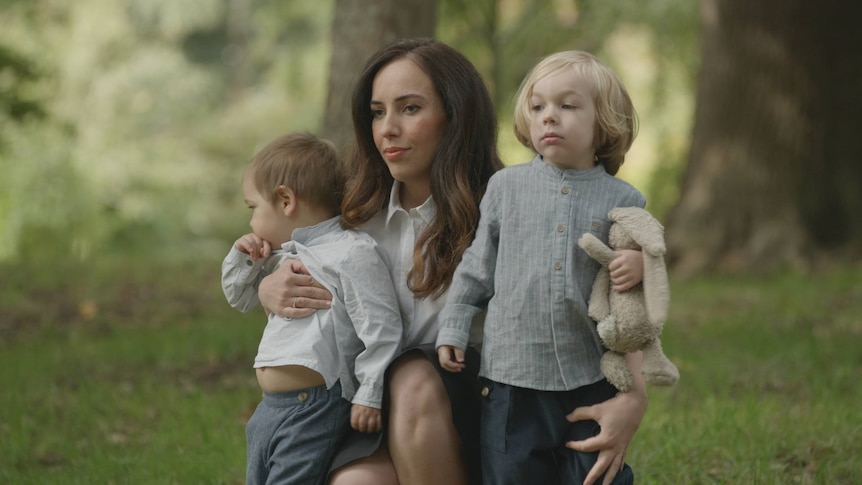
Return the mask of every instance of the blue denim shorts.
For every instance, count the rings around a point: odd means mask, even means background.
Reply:
[[[618,390],[604,380],[569,391],[541,391],[510,386],[482,378],[483,391],[480,431],[483,483],[487,485],[513,485],[529,483],[548,485],[581,484],[597,460],[598,452],[586,453],[574,451],[564,446],[567,441],[585,439],[596,435],[600,430],[598,423],[592,420],[570,423],[565,417],[576,408],[604,402],[614,396]],[[627,464],[613,479],[613,485],[633,484],[633,472]],[[595,482],[602,483],[603,477]]]
[[[341,384],[337,383],[329,391],[324,386],[279,393],[264,393],[262,402],[258,406],[246,426],[247,444],[247,466],[246,483],[251,485],[270,483],[324,485],[330,464],[350,428],[350,403],[342,398]]]

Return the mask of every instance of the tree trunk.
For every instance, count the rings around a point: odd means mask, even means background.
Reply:
[[[323,136],[334,141],[345,156],[354,144],[350,105],[354,84],[368,57],[384,45],[401,37],[433,37],[436,24],[436,0],[336,0],[332,28],[332,53],[329,78],[328,95],[324,120]]]
[[[679,200],[667,220],[668,263],[680,275],[702,270],[734,270],[771,269],[787,265],[807,267],[820,261],[862,256],[862,144],[858,138],[862,130],[862,37],[857,28],[860,4],[835,0],[812,2],[804,0],[702,0],[702,54],[692,146]]]

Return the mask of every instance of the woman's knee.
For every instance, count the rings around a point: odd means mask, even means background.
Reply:
[[[449,398],[442,380],[433,365],[421,354],[417,354],[395,364],[390,381],[390,399],[393,412],[399,412],[424,416],[438,414],[449,415]]]

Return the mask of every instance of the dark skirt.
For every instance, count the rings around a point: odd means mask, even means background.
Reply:
[[[438,355],[434,344],[427,344],[403,351],[396,360],[409,352],[422,351],[437,371],[447,391],[452,410],[453,421],[461,439],[462,449],[471,484],[481,484],[479,437],[479,417],[481,389],[478,377],[480,358],[479,353],[471,346],[465,353],[465,369],[458,373],[453,373],[445,370],[439,364]],[[330,467],[330,474],[335,470],[353,461],[370,456],[384,443],[388,419],[388,374],[382,409],[383,423],[383,431],[379,433],[361,433],[351,429],[349,434]]]

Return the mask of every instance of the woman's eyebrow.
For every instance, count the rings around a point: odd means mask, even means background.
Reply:
[[[401,102],[408,99],[417,98],[423,100],[425,99],[425,96],[417,93],[409,93],[397,97],[394,101],[397,102]],[[372,99],[370,102],[371,105],[381,105],[385,102]]]

